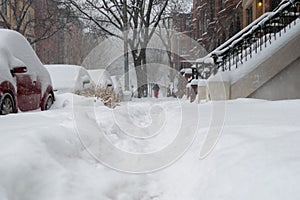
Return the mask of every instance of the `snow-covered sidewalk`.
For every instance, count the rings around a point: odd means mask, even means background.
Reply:
[[[124,103],[112,110],[93,100],[69,94],[58,95],[54,106],[50,111],[21,113],[14,115],[0,116],[0,200],[20,199],[25,200],[107,200],[147,200],[153,199],[160,200],[239,199],[300,199],[298,188],[300,181],[300,100],[270,102],[261,100],[241,99],[226,102],[225,122],[221,136],[214,150],[203,160],[199,159],[201,148],[210,125],[213,104],[209,103],[199,105],[173,99],[147,99]],[[147,174],[131,174],[120,172],[123,165],[127,167],[126,158],[121,159],[113,158],[109,159],[109,155],[115,155],[110,149],[106,149],[105,138],[113,146],[122,151],[136,155],[161,151],[176,141],[181,129],[186,132],[185,144],[192,144],[181,158],[168,167],[164,161],[172,161],[173,158],[159,158],[157,165],[162,164],[163,169]],[[178,144],[179,153],[183,147]],[[100,133],[96,132],[95,125]]]

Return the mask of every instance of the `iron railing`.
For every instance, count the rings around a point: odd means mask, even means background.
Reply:
[[[230,71],[233,67],[238,68],[239,64],[242,64],[253,57],[254,54],[257,53],[272,43],[271,37],[275,40],[283,35],[287,30],[291,28],[292,24],[296,24],[297,19],[300,15],[300,0],[291,0],[289,1],[283,1],[273,12],[269,12],[264,14],[235,35],[226,42],[220,46],[203,58],[198,59],[193,70],[193,76],[197,79],[199,77],[203,79],[209,78],[212,74],[216,74],[220,69],[223,71]]]

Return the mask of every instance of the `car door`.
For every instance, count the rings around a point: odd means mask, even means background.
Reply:
[[[12,71],[13,75],[16,79],[17,89],[17,95],[18,105],[20,110],[23,111],[33,110],[38,108],[40,103],[40,94],[41,96],[40,87],[40,83],[37,79],[36,74],[34,73],[27,72],[27,68],[26,67],[15,67]]]
[[[33,100],[32,99],[33,106],[32,104],[33,108],[34,109],[38,109],[40,106],[41,101],[42,97],[42,84],[38,77],[39,76],[35,73],[31,73],[33,74],[30,74],[32,80],[33,86],[33,98],[32,96]]]

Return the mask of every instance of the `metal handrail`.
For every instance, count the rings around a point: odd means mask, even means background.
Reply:
[[[197,60],[193,76],[205,79],[209,78],[211,75],[215,74],[221,69],[224,71],[230,71],[234,65],[237,69],[239,63],[244,64],[242,63],[252,58],[254,53],[258,53],[258,51],[262,51],[263,47],[267,47],[269,42],[271,45],[271,38],[273,35],[275,39],[282,36],[282,32],[284,33],[291,28],[292,23],[296,24],[296,19],[300,17],[300,0],[291,0],[289,1],[284,1],[272,12],[265,13],[231,38],[206,56]]]

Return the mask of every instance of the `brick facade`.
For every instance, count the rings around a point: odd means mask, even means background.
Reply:
[[[11,1],[5,0],[0,0],[0,10],[2,17],[0,17],[0,28],[7,28],[18,31],[22,34],[27,38],[29,42],[33,41],[35,37],[35,33],[34,26],[35,24],[33,20],[35,14],[35,10],[30,1],[10,0]],[[17,6],[17,9],[13,9],[13,6]],[[23,15],[25,15],[24,19]]]
[[[210,52],[223,43],[243,28],[263,14],[263,13],[271,11],[278,6],[281,0],[193,0],[193,35],[194,39],[198,41],[208,52]]]
[[[173,48],[174,58],[173,62],[174,62],[175,69],[179,71],[182,68],[189,67],[184,65],[187,65],[187,63],[183,63],[184,60],[188,60],[192,59],[192,57],[190,51],[193,47],[192,42],[192,14],[190,13],[174,13],[172,17],[173,19],[173,24],[175,32],[174,38],[173,41]]]
[[[263,14],[263,13],[272,11],[273,10],[278,6],[281,1],[282,0],[243,0],[243,5],[242,3],[243,9],[243,23],[244,27],[246,26]]]
[[[59,47],[59,63],[68,64],[81,65],[81,64],[83,60],[83,50],[82,52],[83,45],[82,47],[83,37],[82,26],[80,22],[78,21],[73,21],[72,23],[68,23],[67,26],[67,30],[60,31],[58,34],[59,42],[58,49]]]
[[[78,19],[75,18],[68,22],[65,28],[58,31],[54,35],[47,39],[36,42],[36,51],[42,63],[47,64],[73,64],[80,65],[82,61],[81,49],[82,39],[82,27]],[[52,1],[44,0],[35,1],[34,5],[36,10],[35,15],[36,19],[43,19],[45,14],[52,11],[60,12],[59,16],[57,15],[53,15],[53,20],[61,21],[59,23],[66,23],[66,20],[63,9],[58,10],[58,6]],[[37,26],[35,32],[36,30],[36,35],[40,35],[44,31],[42,27]],[[53,32],[58,28],[54,26],[60,26],[61,24],[57,23],[48,31]]]
[[[193,5],[193,27],[194,39],[198,41],[200,45],[201,45],[209,52],[211,51],[231,37],[240,30],[242,29],[243,18],[242,17],[243,12],[242,7],[242,1],[240,0],[194,0]]]

